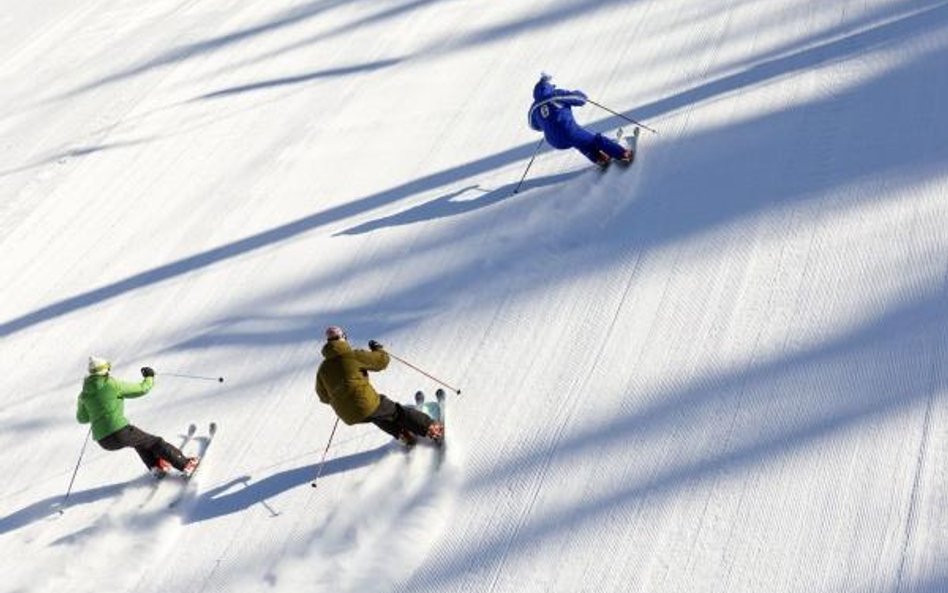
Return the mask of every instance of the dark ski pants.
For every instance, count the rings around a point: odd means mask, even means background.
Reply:
[[[416,435],[425,436],[429,427],[433,421],[429,416],[414,408],[404,406],[391,400],[384,395],[380,394],[380,404],[374,413],[367,417],[365,421],[373,423],[382,430],[396,438],[400,437],[402,431],[407,431]]]
[[[150,469],[156,466],[159,458],[163,458],[178,470],[182,470],[187,463],[187,459],[179,449],[168,443],[160,437],[149,434],[130,424],[123,428],[102,438],[98,442],[102,448],[111,451],[117,450],[128,447],[133,447],[141,458],[145,465]]]

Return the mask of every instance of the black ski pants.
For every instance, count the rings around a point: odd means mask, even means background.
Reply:
[[[149,434],[132,425],[128,425],[123,428],[102,438],[98,442],[102,448],[111,451],[117,450],[128,447],[134,448],[148,469],[156,466],[159,458],[163,458],[178,470],[182,470],[187,463],[187,459],[179,449],[168,443],[160,437]]]
[[[396,438],[400,437],[402,431],[407,431],[416,435],[425,436],[430,425],[433,421],[429,416],[414,408],[404,406],[391,400],[384,395],[380,394],[380,404],[374,413],[366,418],[365,422],[371,422],[384,431]]]

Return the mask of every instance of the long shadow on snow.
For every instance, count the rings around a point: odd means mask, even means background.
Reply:
[[[418,8],[428,7],[440,0],[409,0],[403,4],[395,6],[385,6],[379,11],[349,22],[343,23],[336,27],[296,41],[277,49],[272,50],[240,63],[239,66],[244,66],[275,58],[287,53],[346,34],[358,29],[387,21]]]
[[[572,275],[597,275],[620,260],[772,209],[803,206],[815,197],[822,200],[820,208],[851,208],[880,198],[869,193],[830,201],[822,194],[864,179],[888,177],[888,187],[922,182],[941,173],[948,158],[948,118],[937,118],[911,126],[913,111],[933,113],[929,99],[938,95],[940,76],[948,64],[946,56],[934,53],[829,98],[777,114],[762,116],[723,128],[710,130],[650,153],[646,145],[643,158],[628,174],[642,176],[636,192],[641,198],[622,205],[608,225],[589,240],[594,253],[583,266],[560,268],[545,281],[556,281]],[[438,240],[431,234],[415,242],[410,255],[396,249],[375,259],[370,267],[332,271],[334,284],[378,270],[466,241],[472,243],[471,256],[455,262],[453,268],[377,302],[349,310],[315,312],[299,326],[288,322],[286,331],[237,332],[242,322],[239,316],[203,335],[178,343],[179,347],[209,347],[221,343],[234,344],[287,343],[312,339],[313,325],[326,316],[379,333],[410,322],[436,299],[449,299],[457,291],[468,291],[470,277],[503,277],[497,284],[507,284],[517,275],[514,266],[542,266],[548,247],[528,233],[505,242],[502,253],[496,245],[485,260],[479,241],[486,228],[504,224],[503,220],[476,218],[458,221]],[[367,232],[386,225],[405,224],[448,214],[449,195],[396,215],[367,222],[345,233]],[[804,141],[814,134],[822,137],[810,147],[820,156],[787,154],[784,143],[796,132]],[[327,285],[326,277],[314,277],[286,291],[286,299]],[[252,303],[255,314],[280,302],[272,293],[266,302]],[[471,211],[484,198],[449,205],[453,209]],[[696,188],[709,188],[714,204],[694,193]],[[652,169],[674,168],[675,175],[653,174]],[[544,288],[531,280],[524,285],[524,291]],[[835,129],[811,129],[825,123]],[[383,320],[377,311],[387,311]]]
[[[186,523],[193,523],[228,515],[242,511],[256,504],[263,504],[267,500],[288,490],[311,482],[319,469],[319,463],[291,469],[270,475],[261,480],[254,482],[249,475],[236,478],[223,485],[200,494],[193,510],[186,519]],[[334,459],[328,460],[320,475],[320,479],[372,464],[391,452],[392,448],[388,443],[374,449]]]
[[[948,577],[944,574],[939,574],[927,579],[923,580],[912,585],[911,589],[901,588],[894,589],[897,591],[909,591],[912,593],[943,593],[948,590]],[[867,593],[876,593],[875,589]]]
[[[338,235],[367,233],[381,228],[411,224],[417,222],[455,216],[489,206],[514,197],[517,184],[511,183],[494,190],[483,189],[478,185],[468,186],[407,210],[388,217],[377,219],[337,233]],[[584,174],[588,170],[580,170],[537,178],[524,181],[518,194],[533,189],[559,184]],[[478,194],[482,194],[473,199],[458,199],[467,194]]]
[[[66,99],[97,88],[119,82],[164,67],[220,51],[252,39],[304,23],[313,19],[320,18],[333,9],[354,3],[340,0],[317,0],[285,11],[264,22],[228,33],[180,45],[167,50],[152,58],[82,85],[56,96],[52,100]],[[256,58],[254,62],[275,57],[288,52],[365,27],[385,22],[415,9],[428,7],[439,0],[409,0],[396,6],[387,6],[377,12],[340,25],[326,32],[322,32],[278,49],[267,52]],[[470,40],[461,42],[459,48],[467,45],[516,35],[528,30],[575,18],[588,16],[589,8],[588,3],[576,2],[572,6],[558,7],[545,13],[532,13],[520,20],[473,35]],[[624,0],[610,0],[601,3],[596,9],[603,9],[605,4],[620,4]]]
[[[635,118],[645,120],[652,119],[664,114],[748,87],[775,80],[793,73],[805,72],[821,66],[847,58],[856,57],[868,51],[888,45],[897,45],[911,39],[944,29],[948,21],[948,2],[943,1],[931,6],[896,17],[884,23],[871,26],[865,30],[846,34],[838,38],[782,56],[772,58],[734,74],[719,78],[654,102],[644,104],[634,109]],[[884,122],[884,117],[874,123]],[[622,123],[614,119],[615,124]]]
[[[593,276],[630,254],[640,254],[765,212],[804,207],[816,212],[821,208],[852,208],[881,199],[869,192],[885,178],[887,188],[924,183],[943,174],[948,155],[948,118],[938,117],[931,100],[942,92],[943,73],[948,69],[948,60],[941,50],[933,50],[902,66],[829,97],[771,115],[765,115],[688,137],[672,145],[658,145],[653,152],[644,138],[643,157],[629,173],[639,176],[635,199],[622,204],[592,245],[600,254],[578,269],[560,269],[560,274]],[[482,230],[460,221],[452,229],[452,242],[458,237],[477,236]],[[874,181],[867,192],[844,192],[830,200],[826,195],[865,180]],[[507,254],[527,248],[534,238],[526,235],[520,244],[507,245]],[[799,155],[787,152],[787,145],[808,149]],[[493,253],[492,259],[506,262],[505,253]],[[456,270],[451,273],[460,278],[471,270]],[[920,113],[934,116],[928,119],[919,118]]]
[[[617,516],[619,509],[644,505],[650,497],[671,494],[685,488],[694,489],[703,481],[759,467],[846,431],[914,407],[931,407],[948,386],[948,373],[936,371],[946,365],[940,356],[948,330],[948,302],[943,285],[929,297],[917,300],[818,347],[742,371],[694,380],[693,387],[661,395],[657,406],[618,417],[614,421],[589,427],[539,453],[516,457],[466,480],[472,489],[522,482],[524,475],[542,475],[551,463],[587,463],[596,456],[624,455],[634,459],[638,450],[628,445],[635,439],[687,434],[688,427],[722,427],[722,413],[757,425],[743,430],[749,437],[741,440],[742,427],[735,428],[736,438],[719,440],[700,458],[669,465],[670,455],[651,472],[616,488],[587,488],[583,503],[543,516],[528,516],[520,529],[479,540],[474,547],[454,551],[454,556],[441,563],[431,563],[413,577],[418,583],[459,579],[468,572],[472,556],[482,565],[502,562],[505,556],[525,550],[554,535],[582,529]],[[906,437],[921,441],[929,429],[920,425],[918,432]],[[813,391],[806,393],[793,388],[794,377]],[[878,557],[889,541],[866,542],[877,547]],[[789,406],[801,412],[799,419],[785,413]],[[840,373],[840,366],[859,369],[859,373]],[[907,540],[913,536],[909,525],[901,538]],[[863,460],[867,472],[877,460]]]
[[[127,141],[122,141],[92,145],[85,145],[62,151],[33,161],[16,167],[0,170],[0,177],[7,176],[54,163],[58,163],[62,164],[68,161],[98,153],[136,146],[144,144],[152,140],[152,138]]]
[[[284,11],[264,23],[240,29],[230,33],[180,45],[167,50],[153,58],[84,84],[53,98],[52,100],[68,99],[82,93],[104,86],[122,81],[158,68],[183,62],[190,59],[210,54],[257,37],[299,24],[311,19],[319,17],[324,13],[338,7],[352,3],[345,0],[315,0]]]
[[[13,334],[26,328],[119,296],[142,287],[152,285],[264,247],[285,241],[318,228],[402,199],[408,196],[442,186],[461,179],[499,167],[506,163],[529,157],[534,149],[532,144],[518,147],[468,165],[453,168],[412,181],[349,203],[340,205],[248,237],[128,277],[124,279],[56,302],[0,324],[0,336]]]
[[[801,175],[782,188],[781,165],[793,156],[782,153],[781,137],[772,131],[761,138],[759,125],[774,125],[774,116],[701,134],[675,154],[680,174],[657,180],[654,188],[642,188],[660,200],[669,196],[679,200],[650,213],[668,219],[657,225],[641,225],[650,235],[639,240],[651,244],[668,241],[773,205],[758,198],[772,192],[802,196],[825,188],[826,181]],[[533,142],[463,165],[432,174],[198,254],[136,274],[119,281],[50,304],[0,324],[0,336],[13,334],[23,329],[121,295],[289,239],[323,226],[437,187],[442,187],[533,155]],[[886,150],[868,153],[856,142],[849,143],[854,154],[867,156],[867,163],[856,162],[833,174],[838,185],[865,174],[899,170],[922,163],[937,172],[948,157],[948,144],[934,141],[924,146],[903,131],[904,119],[911,119],[913,105],[929,96],[938,96],[940,77],[945,67],[946,58],[935,50],[900,69],[889,72],[872,83],[847,90],[842,98],[827,98],[818,109],[845,107],[848,100],[873,106],[875,119],[864,122],[858,133],[863,139],[882,134],[887,138]],[[784,68],[797,69],[858,53],[864,43],[892,42],[948,25],[948,5],[942,4],[923,13],[914,14],[877,27],[881,32],[862,32],[851,38],[800,52],[794,58],[779,58]],[[722,93],[778,76],[782,70],[765,65],[753,69],[756,75],[732,76],[726,82],[701,86],[706,90],[676,95],[649,108],[656,113],[670,110],[715,93]],[[733,195],[735,201],[714,209],[692,204],[695,171],[711,175],[707,182],[718,184],[719,195]],[[927,133],[939,138],[948,137],[948,123],[942,118],[931,121]],[[778,130],[782,134],[804,119],[797,110],[780,114],[785,127]],[[750,178],[760,187],[752,187],[739,172],[741,163],[758,173]],[[761,179],[761,165],[771,165],[778,174]],[[721,153],[718,146],[729,146],[733,153]],[[609,118],[610,126],[623,122],[618,118]],[[629,215],[640,219],[640,213],[630,209]]]
[[[298,84],[330,77],[337,77],[373,71],[398,64],[402,60],[396,59],[387,59],[359,65],[320,70],[299,75],[273,79],[231,87],[205,94],[195,98],[190,101],[217,99],[261,90]]]
[[[44,499],[27,506],[0,519],[0,534],[16,530],[37,521],[49,518],[58,510],[58,505],[64,497],[60,495]],[[70,495],[65,509],[117,496],[125,489],[130,486],[141,482],[141,478],[129,481],[111,484],[74,492]]]

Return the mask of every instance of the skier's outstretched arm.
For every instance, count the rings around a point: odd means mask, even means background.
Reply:
[[[365,370],[377,372],[383,370],[388,366],[390,359],[388,353],[381,349],[370,351],[360,349],[356,349],[352,351],[360,364]]]
[[[144,377],[142,381],[137,383],[130,382],[126,382],[115,380],[121,398],[126,399],[139,397],[143,396],[151,390],[154,384],[154,378],[150,376]]]
[[[581,106],[585,104],[587,100],[586,94],[580,90],[573,90],[557,89],[553,91],[553,96],[562,102],[572,106]]]

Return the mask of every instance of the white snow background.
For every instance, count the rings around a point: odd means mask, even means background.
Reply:
[[[934,593],[948,591],[948,4],[943,0],[548,0],[493,2],[469,0],[156,0],[5,0],[0,17],[0,586],[3,592],[600,592]],[[312,392],[322,328],[342,324],[357,347],[377,338],[394,354],[463,392],[450,398],[447,459],[439,471],[431,448],[405,454],[374,426],[338,426],[317,489],[310,488],[335,420]],[[63,514],[58,513],[87,435],[73,417],[87,356],[109,356],[116,376],[134,381],[145,364],[158,372],[156,389],[126,406],[133,424],[175,441],[190,422],[221,429],[186,502],[169,510],[173,481],[154,492],[135,453],[86,446]],[[533,85],[541,70],[619,114],[648,123],[634,167],[597,172],[575,152],[541,148],[519,193],[513,194],[540,137],[525,124]],[[439,384],[395,360],[373,380],[379,390],[405,402]],[[610,135],[627,121],[589,104],[575,111],[580,123]],[[173,373],[225,378],[224,382],[173,377]]]

